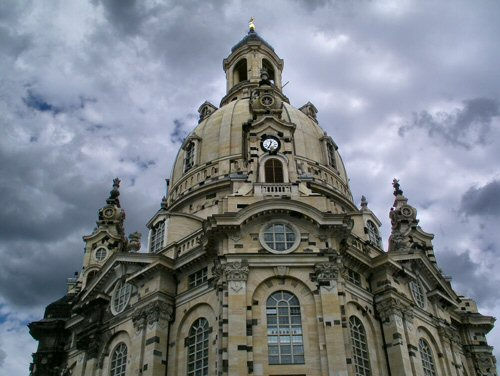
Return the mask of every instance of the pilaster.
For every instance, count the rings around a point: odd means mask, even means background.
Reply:
[[[348,372],[344,340],[343,325],[341,318],[341,306],[338,294],[338,279],[340,275],[341,264],[338,258],[333,261],[317,263],[314,270],[313,279],[318,284],[319,296],[321,303],[322,320],[325,343],[325,351],[321,354],[326,355],[326,362],[321,361],[327,365],[327,373],[323,372],[323,374],[341,376],[347,376]]]

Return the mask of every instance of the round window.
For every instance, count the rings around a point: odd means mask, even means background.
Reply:
[[[273,253],[291,252],[298,247],[300,241],[300,237],[296,228],[292,224],[279,221],[266,224],[262,229],[260,233],[260,241],[264,248]]]
[[[130,284],[119,281],[116,285],[113,295],[112,304],[112,310],[114,314],[120,313],[124,310],[128,303],[130,299],[132,287]]]
[[[107,249],[103,247],[99,247],[95,252],[95,258],[97,261],[101,261],[105,259],[107,255]]]

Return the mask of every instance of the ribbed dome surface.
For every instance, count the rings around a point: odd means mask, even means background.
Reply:
[[[201,139],[197,164],[201,166],[209,162],[230,157],[237,157],[242,155],[243,124],[252,119],[249,104],[249,99],[241,99],[230,103],[215,111],[211,116],[204,120],[194,129],[190,135]],[[295,156],[305,158],[323,165],[327,165],[321,139],[326,134],[319,125],[304,113],[285,102],[281,120],[295,124],[294,141]],[[177,156],[171,179],[171,186],[175,185],[184,175],[184,165],[185,151],[181,149]],[[342,161],[337,165],[340,179],[348,186],[346,173]]]

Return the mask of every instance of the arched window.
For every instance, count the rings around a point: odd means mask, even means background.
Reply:
[[[165,227],[165,221],[162,221],[158,223],[152,228],[151,239],[151,252],[158,252],[163,246]]]
[[[235,85],[239,83],[248,79],[247,76],[247,60],[243,58],[234,66],[233,73],[233,85]]]
[[[296,296],[286,291],[277,291],[270,296],[267,300],[266,306],[267,324],[268,352],[269,365],[284,364],[304,364],[304,351],[301,318],[300,305]]]
[[[367,223],[367,231],[369,239],[370,242],[375,245],[381,247],[381,240],[379,236],[377,227],[372,221],[368,220]]]
[[[191,142],[186,146],[185,151],[185,157],[184,172],[186,172],[190,170],[194,165],[195,146],[193,142]]]
[[[125,376],[126,372],[127,354],[127,346],[122,342],[114,349],[111,360],[110,376]]]
[[[282,183],[284,182],[283,173],[283,167],[282,162],[275,158],[271,158],[266,161],[264,166],[265,168],[265,182],[270,183]]]
[[[275,83],[275,74],[273,65],[268,61],[268,60],[264,59],[262,61],[262,68],[266,70],[268,74],[269,78],[269,80],[273,83]]]
[[[425,376],[436,376],[436,374],[434,362],[431,349],[427,342],[422,338],[419,341],[419,351],[422,363],[423,370]]]
[[[368,349],[365,331],[362,322],[355,316],[351,316],[349,319],[349,324],[352,347],[353,357],[355,369],[355,376],[370,376],[371,374]]]
[[[208,359],[209,337],[209,326],[208,321],[204,318],[198,318],[193,324],[190,329],[187,341],[188,350],[187,365],[187,375],[189,376],[208,375]]]

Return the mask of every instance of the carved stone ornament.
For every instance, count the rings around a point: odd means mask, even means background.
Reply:
[[[315,264],[315,269],[314,273],[315,281],[319,283],[324,282],[329,282],[337,279],[339,274],[339,267],[337,263],[329,262],[325,262],[323,263],[319,263]]]
[[[380,318],[384,321],[390,321],[392,316],[396,316],[400,318],[404,316],[407,318],[411,317],[411,307],[401,301],[394,298],[389,298],[376,303],[376,309],[378,313]]]
[[[132,316],[132,320],[135,328],[138,331],[144,328],[146,324],[151,326],[158,322],[161,326],[162,325],[172,320],[173,316],[173,306],[167,302],[159,301],[155,301],[137,309]]]
[[[279,266],[275,266],[274,268],[274,272],[275,276],[280,277],[284,277],[288,275],[289,271],[289,267],[281,265]]]
[[[474,362],[477,373],[478,376],[496,376],[496,364],[495,357],[489,353],[475,353],[474,356]]]
[[[248,277],[249,269],[248,265],[244,265],[240,262],[229,262],[231,263],[226,263],[224,266],[224,273],[227,281],[246,281]]]

